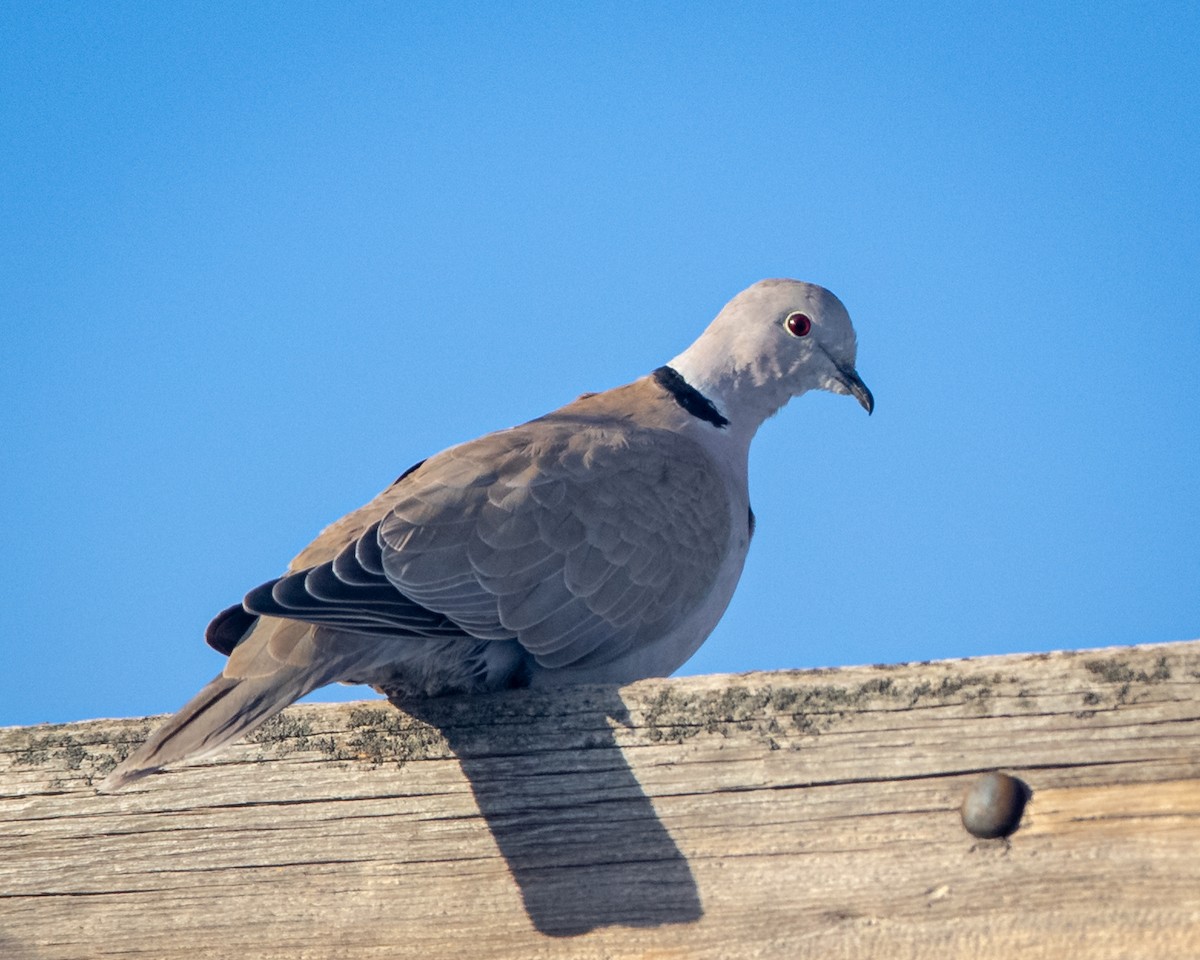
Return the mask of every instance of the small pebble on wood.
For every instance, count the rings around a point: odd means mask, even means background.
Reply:
[[[1020,780],[1004,773],[993,771],[981,775],[969,786],[964,795],[960,811],[963,824],[969,833],[977,837],[987,839],[1008,836],[1016,830],[1030,792],[1028,787]]]

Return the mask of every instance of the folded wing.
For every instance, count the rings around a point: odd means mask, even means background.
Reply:
[[[725,490],[702,448],[677,432],[587,416],[585,402],[517,428],[487,436],[432,457],[383,496],[379,517],[328,559],[257,588],[244,599],[245,610],[373,635],[419,638],[458,636],[516,640],[545,667],[599,665],[667,632],[702,600],[712,585],[729,541],[730,508]]]

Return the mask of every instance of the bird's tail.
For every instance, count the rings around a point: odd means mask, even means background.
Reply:
[[[304,695],[322,685],[338,680],[376,653],[379,642],[354,637],[328,651],[318,643],[314,626],[300,622],[261,616],[231,652],[227,667],[177,713],[155,730],[147,741],[119,764],[97,787],[102,792],[115,791],[169,764],[210,755],[232,741],[248,733]]]
[[[323,673],[316,673],[309,668],[282,665],[269,675],[241,678],[218,675],[176,714],[154,731],[150,738],[117,766],[97,787],[102,792],[115,791],[174,762],[206,756],[255,729],[272,716],[326,681]]]

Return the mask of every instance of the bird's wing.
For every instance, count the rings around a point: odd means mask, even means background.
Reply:
[[[422,465],[423,461],[409,468],[395,481],[365,505],[329,525],[291,561],[284,577],[273,580],[253,590],[244,601],[220,612],[209,624],[206,631],[206,641],[217,651],[227,656],[260,626],[260,616],[281,616],[293,619],[306,619],[292,614],[271,597],[272,588],[279,582],[297,573],[306,574],[310,569],[327,567],[330,561],[354,546],[368,529],[378,524],[399,497],[401,485]],[[378,570],[374,584],[395,591]],[[287,657],[286,643],[280,639],[271,641],[279,650],[280,656]],[[414,611],[418,623],[428,621],[430,611]],[[292,632],[276,632],[279,637],[292,637]],[[395,604],[403,604],[403,597],[394,596]],[[398,626],[385,632],[393,635],[400,630]],[[461,636],[461,630],[454,628],[453,633]],[[363,632],[381,632],[368,629]]]
[[[340,523],[326,533],[341,546],[306,550],[318,563],[256,590],[246,597],[246,610],[357,631],[430,636],[458,633],[485,639],[516,638],[543,666],[592,665],[616,658],[639,642],[664,634],[705,598],[730,543],[730,498],[704,449],[672,428],[636,417],[625,406],[650,389],[642,382],[582,400],[531,423],[487,436],[439,454],[381,496],[366,519],[379,518],[349,540],[362,521]]]

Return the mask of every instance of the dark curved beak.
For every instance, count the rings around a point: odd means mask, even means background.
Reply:
[[[848,366],[844,367],[839,365],[838,368],[840,381],[859,402],[869,415],[873,412],[874,406],[873,395],[854,368]]]

